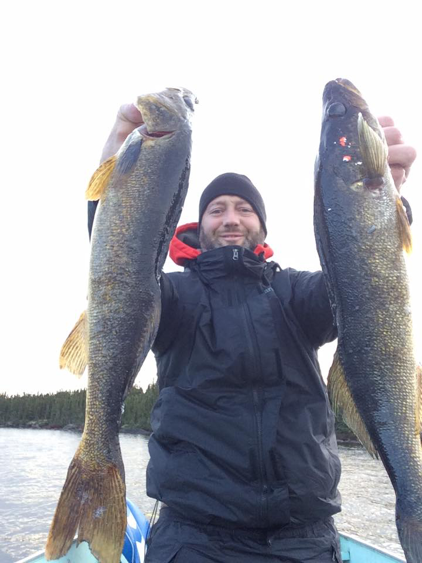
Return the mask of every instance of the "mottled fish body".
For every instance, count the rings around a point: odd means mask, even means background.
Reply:
[[[162,92],[138,97],[137,105],[144,123],[130,134],[117,154],[104,162],[93,176],[87,191],[87,199],[100,200],[93,228],[87,313],[83,314],[62,349],[60,364],[80,376],[88,364],[88,382],[85,427],[81,442],[70,467],[50,530],[46,548],[47,559],[56,559],[67,552],[77,531],[79,542],[87,540],[92,551],[101,563],[116,563],[120,561],[126,525],[124,470],[118,437],[123,403],[155,338],[160,318],[160,295],[159,280],[170,242],[179,219],[188,186],[191,146],[191,119],[196,101],[192,93],[184,89],[167,89]]]
[[[422,462],[420,434],[420,407],[413,344],[410,295],[403,249],[409,250],[411,245],[410,230],[405,210],[392,178],[387,161],[388,148],[381,128],[357,89],[348,80],[338,79],[327,84],[323,97],[324,104],[320,148],[315,171],[315,208],[314,221],[317,246],[339,336],[337,353],[329,375],[328,386],[333,405],[371,453],[382,460],[397,495],[396,520],[399,535],[408,563],[422,562]]]

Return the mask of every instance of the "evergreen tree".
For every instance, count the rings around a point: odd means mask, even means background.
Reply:
[[[28,394],[9,396],[0,393],[0,425],[7,426],[24,426],[36,424],[43,427],[63,428],[68,425],[75,425],[82,428],[84,423],[86,399],[86,390],[62,392],[52,394],[40,394],[32,395]],[[127,428],[151,430],[149,420],[152,407],[158,395],[158,386],[154,384],[149,386],[145,392],[139,387],[133,387],[126,400],[122,420],[122,425]]]

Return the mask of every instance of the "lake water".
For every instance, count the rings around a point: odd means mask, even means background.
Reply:
[[[80,435],[72,432],[49,430],[0,429],[0,563],[12,563],[43,548],[54,511],[70,462],[79,443]],[[360,447],[339,447],[343,469],[340,489],[343,499],[343,510],[335,519],[340,531],[359,536],[398,555],[403,556],[395,526],[395,495],[386,473],[380,461],[374,460]],[[148,461],[147,436],[123,434],[120,439],[126,472],[127,496],[146,513],[152,513],[154,501],[145,496],[145,472]]]

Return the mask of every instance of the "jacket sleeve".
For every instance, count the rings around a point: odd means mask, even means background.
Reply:
[[[163,354],[174,340],[176,336],[183,319],[184,308],[179,298],[176,285],[172,279],[172,275],[162,272],[160,281],[161,295],[161,312],[159,328],[153,345],[152,350],[155,355]]]
[[[322,272],[296,272],[295,278],[293,282],[292,307],[294,313],[303,331],[313,346],[317,348],[328,342],[333,341],[337,336],[337,331]]]

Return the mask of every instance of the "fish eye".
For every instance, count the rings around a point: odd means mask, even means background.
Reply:
[[[345,115],[346,111],[347,111],[345,106],[342,103],[338,102],[334,102],[334,103],[330,105],[327,111],[329,116],[332,117],[339,117]]]
[[[194,105],[191,98],[187,96],[183,96],[183,99],[186,105],[193,111],[194,111]]]

